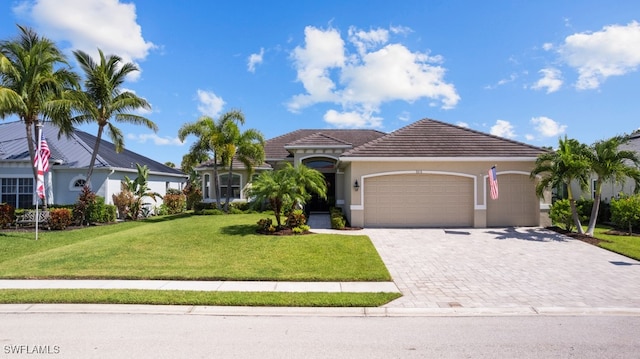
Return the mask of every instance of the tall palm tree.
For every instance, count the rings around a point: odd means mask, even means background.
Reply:
[[[208,116],[202,116],[196,122],[186,123],[179,129],[178,136],[181,141],[185,140],[187,136],[192,135],[197,137],[196,141],[192,144],[188,158],[191,162],[195,159],[209,158],[209,154],[213,153],[214,188],[216,203],[219,209],[220,205],[220,189],[218,183],[218,167],[219,163],[222,159],[223,154],[228,143],[228,136],[225,136],[225,131],[228,132],[229,128],[229,123],[244,124],[244,115],[239,110],[233,110],[223,114],[216,120]]]
[[[565,136],[564,140],[560,139],[557,151],[544,153],[537,157],[534,168],[531,172],[531,178],[535,178],[539,175],[544,175],[536,186],[536,194],[542,198],[545,189],[552,187],[559,187],[563,185],[567,185],[567,195],[571,208],[573,220],[580,234],[584,234],[577,211],[576,204],[571,185],[575,180],[583,190],[587,188],[588,184],[590,165],[588,159],[589,151],[588,147],[574,139],[569,139]]]
[[[61,97],[65,90],[77,88],[78,76],[68,68],[68,64],[64,55],[51,40],[40,36],[32,29],[18,25],[19,37],[13,40],[0,42],[0,118],[4,118],[10,115],[17,115],[25,126],[29,154],[32,164],[35,157],[35,148],[37,128],[45,118],[52,120],[60,129],[60,133],[70,133],[71,125],[68,119],[68,112],[56,105],[55,100]],[[37,172],[35,166],[33,170],[34,182],[37,177]]]
[[[105,130],[115,146],[117,153],[124,149],[124,137],[121,130],[112,122],[126,123],[145,126],[155,132],[158,130],[157,125],[150,120],[142,116],[133,114],[128,111],[139,109],[150,109],[149,103],[144,99],[129,91],[123,91],[121,87],[126,79],[126,75],[139,70],[133,63],[122,63],[122,59],[116,55],[105,56],[99,48],[99,63],[96,63],[92,57],[83,51],[74,51],[74,55],[83,71],[85,76],[84,91],[75,91],[71,93],[67,97],[71,106],[78,114],[71,119],[75,123],[97,122],[98,130],[86,179],[86,183],[90,185],[90,181],[99,149],[102,136]]]
[[[599,141],[595,143],[591,146],[591,151],[589,158],[592,172],[597,176],[595,189],[594,202],[592,208],[590,219],[586,234],[592,236],[595,229],[601,199],[602,187],[603,182],[613,180],[617,183],[624,182],[628,177],[635,181],[635,191],[638,192],[640,180],[640,170],[637,168],[640,163],[640,159],[634,151],[619,150],[620,146],[626,144],[629,140],[629,136],[616,136],[607,140]]]
[[[257,130],[253,129],[249,129],[243,132],[238,127],[235,123],[229,123],[225,132],[225,138],[227,142],[223,156],[223,165],[228,168],[228,172],[227,195],[224,210],[228,212],[231,195],[233,164],[234,158],[243,163],[251,176],[254,165],[263,163],[265,158],[264,145],[265,141],[263,135]]]

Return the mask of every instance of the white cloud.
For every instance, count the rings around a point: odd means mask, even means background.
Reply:
[[[181,146],[185,144],[176,137],[172,138],[173,137],[161,137],[156,134],[152,133],[146,134],[134,134],[130,133],[126,135],[128,139],[133,140],[140,143],[146,143],[147,141],[151,141],[156,145],[162,146],[171,145]]]
[[[142,35],[142,29],[136,21],[136,9],[134,3],[122,3],[117,0],[36,0],[32,2],[25,2],[14,8],[15,12],[30,17],[47,36],[53,40],[69,42],[73,50],[81,50],[97,57],[97,48],[101,49],[106,55],[113,54],[120,56],[125,63],[145,59],[151,49],[156,48],[153,43],[145,40]],[[135,80],[140,77],[140,72],[135,72],[130,75],[129,80]]]
[[[325,113],[324,117],[324,121],[339,128],[374,128],[381,127],[382,122],[382,118],[373,116],[372,114],[366,114],[354,111],[346,112],[339,112],[334,110],[330,110]]]
[[[640,24],[634,21],[625,26],[619,25],[607,25],[600,31],[578,33],[568,36],[559,51],[565,62],[578,71],[579,76],[575,85],[577,89],[597,89],[609,76],[619,76],[634,71],[640,63],[640,47],[636,45],[640,44]]]
[[[468,128],[470,127],[468,123],[464,122],[457,122],[456,125],[464,128]]]
[[[353,27],[348,31],[349,48],[337,30],[333,29],[324,30],[309,26],[305,30],[305,47],[296,47],[292,54],[297,73],[297,77],[307,92],[293,96],[288,105],[288,109],[293,112],[298,112],[307,107],[319,103],[329,103],[341,106],[341,110],[336,110],[325,116],[335,122],[339,118],[350,124],[360,123],[349,116],[359,113],[364,122],[377,123],[377,118],[369,114],[378,113],[380,107],[384,102],[401,101],[412,102],[422,99],[428,99],[444,109],[450,109],[456,106],[460,98],[453,84],[444,81],[446,69],[440,65],[443,61],[442,56],[431,56],[427,53],[413,52],[400,43],[390,43],[390,31],[385,29],[359,30]],[[392,34],[408,32],[408,29],[397,27],[391,30]]]
[[[248,71],[254,73],[255,71],[255,67],[263,62],[264,50],[264,48],[261,48],[259,53],[255,53],[250,55],[248,59]]]
[[[554,47],[555,46],[551,43],[544,43],[542,47],[545,51],[548,51],[553,49]]]
[[[562,125],[550,118],[544,116],[532,118],[530,122],[535,126],[535,130],[543,137],[555,137],[565,132],[567,125]]]
[[[485,89],[490,89],[488,90],[496,89],[497,87],[505,85],[514,81],[518,78],[518,75],[514,73],[513,73],[507,78],[505,78],[500,80],[494,85],[489,85],[485,86]]]
[[[201,114],[212,117],[217,117],[220,113],[225,103],[223,99],[212,92],[198,89],[197,92],[197,96],[199,103],[197,107]]]
[[[497,120],[495,125],[492,126],[490,130],[490,134],[501,137],[506,138],[515,138],[516,136],[514,129],[510,122],[502,120]]]
[[[547,94],[555,92],[559,90],[563,83],[561,76],[561,72],[557,69],[553,68],[548,68],[538,71],[542,74],[542,78],[537,81],[532,87],[533,89],[538,90],[546,89]]]

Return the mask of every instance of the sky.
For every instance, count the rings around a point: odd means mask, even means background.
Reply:
[[[146,99],[153,109],[139,113],[159,125],[156,133],[142,126],[118,125],[125,134],[125,147],[160,162],[173,162],[178,166],[195,138],[189,136],[183,144],[176,136],[180,127],[205,115],[215,119],[229,110],[242,110],[246,120],[243,129],[259,129],[267,140],[297,129],[365,128],[391,132],[426,117],[537,146],[555,147],[564,135],[587,144],[640,129],[640,97],[640,1],[548,0],[529,1],[361,0],[286,1],[282,0],[209,1],[107,0],[8,0],[0,4],[0,39],[8,40],[18,36],[17,24],[27,26],[57,43],[78,73],[82,74],[71,53],[79,49],[97,57],[97,48],[135,64],[139,69],[122,87]],[[96,134],[96,125],[82,125],[79,129]]]

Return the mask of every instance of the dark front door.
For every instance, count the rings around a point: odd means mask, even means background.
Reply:
[[[322,199],[317,194],[313,194],[311,199],[307,203],[305,207],[307,213],[314,212],[329,212],[329,207],[334,205],[335,199],[335,173],[323,173],[327,186],[327,199]]]

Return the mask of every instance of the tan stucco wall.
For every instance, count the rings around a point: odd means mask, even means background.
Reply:
[[[402,161],[398,160],[386,162],[373,162],[361,161],[345,163],[345,188],[351,188],[345,192],[345,212],[352,226],[364,226],[364,209],[367,203],[363,203],[364,179],[368,177],[387,174],[410,172],[415,173],[437,173],[461,176],[472,176],[475,180],[474,217],[474,227],[486,227],[486,209],[488,194],[488,189],[486,183],[486,178],[490,167],[496,164],[499,182],[501,172],[529,174],[534,164],[534,158],[529,161],[470,160],[466,161]],[[550,201],[550,193],[541,202],[541,209],[547,208]],[[362,188],[356,192],[352,185],[357,179]],[[532,180],[532,186],[536,185]]]

